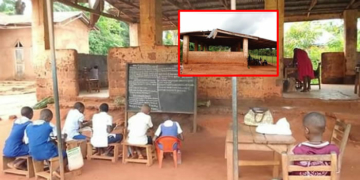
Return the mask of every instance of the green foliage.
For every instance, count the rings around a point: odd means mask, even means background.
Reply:
[[[173,35],[172,35],[171,31],[165,31],[165,37],[163,39],[163,45],[174,45],[173,39]]]
[[[1,4],[0,5],[0,12],[3,13],[7,14],[8,15],[14,15],[15,13],[15,1],[13,0],[3,0]]]
[[[299,48],[303,49],[308,50],[315,44],[316,40],[320,38],[322,35],[322,31],[320,30],[320,26],[315,22],[300,22],[298,23],[294,23],[285,34],[284,41],[284,57],[293,57],[293,49],[295,48]]]
[[[128,47],[130,43],[129,40],[129,28],[127,24],[123,22],[108,18],[102,17],[100,17],[100,18],[96,25],[99,29],[99,31],[92,31],[91,30],[89,39],[90,45],[90,54],[106,55],[108,54],[108,50],[113,47]]]

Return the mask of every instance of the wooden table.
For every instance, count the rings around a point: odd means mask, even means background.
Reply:
[[[280,155],[282,152],[286,152],[294,146],[295,140],[293,136],[279,135],[270,135],[260,134],[255,131],[256,127],[250,126],[243,124],[239,124],[238,131],[238,150],[268,151],[274,152],[274,159],[269,161],[252,161],[238,160],[239,166],[273,166],[273,177],[278,179],[280,170],[280,161],[281,163]],[[227,131],[226,140],[226,145],[225,156],[227,160],[227,180],[234,180],[233,173],[233,134],[232,125],[230,125]],[[241,154],[238,156],[241,157]]]
[[[354,92],[356,95],[357,93],[360,98],[360,67],[356,67],[355,70],[355,87]]]

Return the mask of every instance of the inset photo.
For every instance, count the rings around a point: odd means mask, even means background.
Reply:
[[[278,10],[247,10],[231,11],[227,10],[217,11],[213,10],[195,11],[185,11],[179,10],[179,30],[180,34],[179,39],[179,76],[270,76],[275,77],[279,75],[278,50]]]

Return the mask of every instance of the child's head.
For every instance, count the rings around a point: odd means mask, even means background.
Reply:
[[[98,66],[96,65],[95,64],[94,69],[98,69]]]
[[[169,120],[170,120],[170,119],[169,115],[165,114],[164,115],[163,113],[162,118],[164,121]]]
[[[323,134],[325,130],[326,124],[326,120],[325,116],[317,112],[311,112],[307,114],[306,114],[303,119],[303,125],[305,129],[305,137],[309,140],[310,140],[315,137],[322,137]]]
[[[40,115],[40,119],[46,121],[46,122],[50,122],[52,120],[53,116],[53,114],[51,110],[47,109],[43,109],[42,111],[41,109]]]
[[[141,108],[141,112],[143,112],[145,114],[150,114],[151,109],[149,105],[147,104],[143,104]]]
[[[104,103],[102,104],[101,104],[99,108],[100,112],[108,112],[109,108],[108,104]]]
[[[85,108],[84,104],[80,102],[76,102],[74,105],[74,109],[77,109],[79,112],[84,113]]]
[[[26,106],[22,108],[21,111],[21,115],[28,118],[28,119],[32,119],[33,117],[33,109],[27,106]]]

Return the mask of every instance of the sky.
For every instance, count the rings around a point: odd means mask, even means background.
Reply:
[[[256,36],[267,39],[277,41],[277,22],[276,20],[277,16],[275,12],[181,12],[180,17],[180,32],[199,31],[204,31],[216,29],[216,28],[234,32],[246,34]]]

